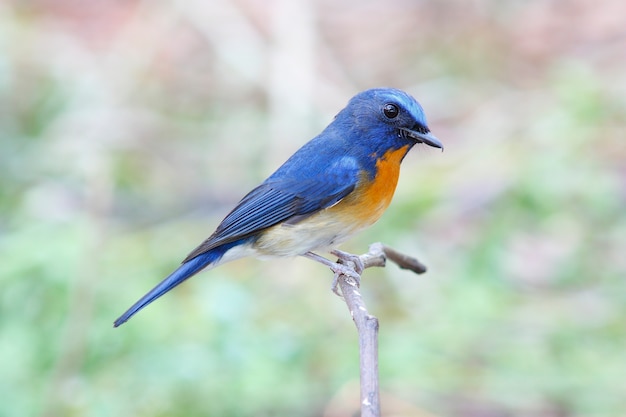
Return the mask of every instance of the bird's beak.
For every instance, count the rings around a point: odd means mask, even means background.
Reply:
[[[413,139],[419,143],[424,143],[430,146],[442,149],[443,152],[444,147],[440,140],[429,132],[430,133],[423,133],[410,129],[402,128],[402,130],[406,136]]]

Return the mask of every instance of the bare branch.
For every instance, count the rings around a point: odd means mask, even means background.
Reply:
[[[339,273],[338,282],[340,289],[357,329],[359,341],[361,389],[361,417],[381,417],[380,406],[378,363],[378,335],[379,323],[377,318],[369,313],[358,287],[359,283],[351,276]],[[375,267],[384,267],[387,258],[402,268],[411,270],[419,274],[426,272],[426,267],[415,258],[399,252],[380,243],[370,245],[368,253],[358,256],[364,268]],[[338,260],[353,269],[356,274],[356,265],[349,257],[357,257],[343,252],[344,256]]]
[[[419,260],[415,258],[397,251],[387,246],[377,243],[381,245],[384,253],[387,258],[398,265],[401,269],[408,269],[418,274],[426,273],[427,269],[426,266],[419,261]]]

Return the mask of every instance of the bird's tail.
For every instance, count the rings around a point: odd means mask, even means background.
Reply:
[[[241,242],[235,242],[230,244],[220,246],[199,255],[182,264],[178,268],[135,303],[123,314],[115,320],[114,327],[117,327],[124,323],[146,306],[203,269],[209,266],[216,266],[227,251]]]

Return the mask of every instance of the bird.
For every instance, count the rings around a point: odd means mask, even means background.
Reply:
[[[335,273],[334,289],[336,293],[336,279],[340,273],[358,278],[362,268],[355,256],[339,250],[338,246],[352,236],[375,223],[389,206],[398,181],[401,162],[415,144],[423,144],[443,150],[442,142],[430,132],[422,106],[409,93],[393,88],[372,88],[356,94],[321,133],[305,144],[264,181],[242,198],[217,227],[214,233],[188,254],[179,267],[134,304],[114,322],[114,327],[118,327],[155,300],[197,273],[243,257],[271,258],[303,256],[326,265]],[[315,252],[329,252],[342,260],[352,260],[357,267],[349,269],[345,263],[331,261]]]

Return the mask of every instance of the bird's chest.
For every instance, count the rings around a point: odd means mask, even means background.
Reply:
[[[370,179],[366,172],[352,193],[334,205],[293,224],[280,224],[268,229],[254,245],[261,254],[291,256],[314,250],[326,249],[335,247],[353,235],[376,222],[381,216],[390,203],[396,187],[399,175],[400,163],[408,150],[408,146],[387,153],[377,160],[375,174]]]
[[[375,166],[375,173],[371,179],[364,174],[362,179],[352,193],[334,206],[327,210],[339,217],[345,218],[346,222],[351,222],[366,227],[377,221],[390,204],[396,188],[399,176],[401,162],[408,151],[408,146],[389,151],[377,160]]]

